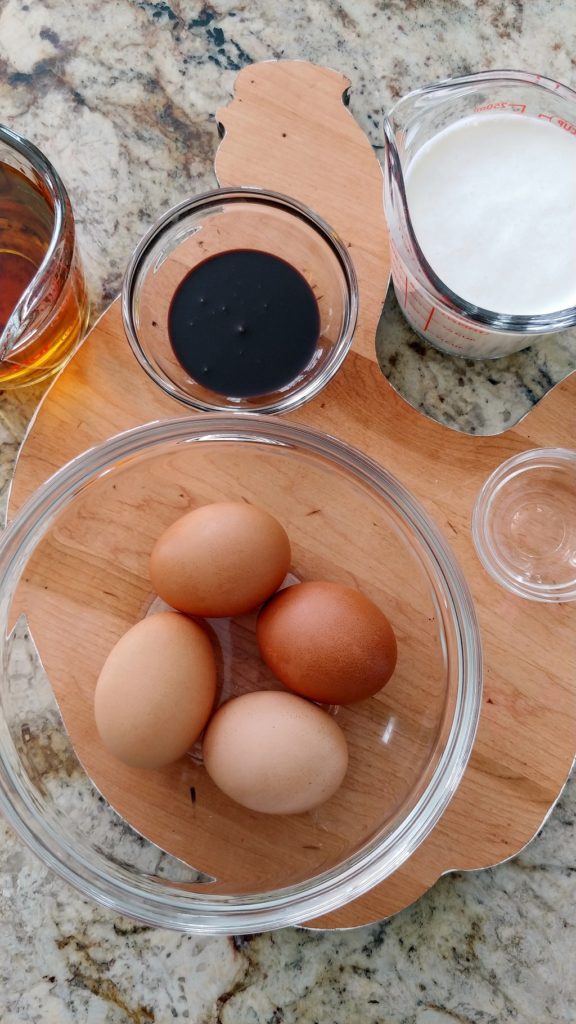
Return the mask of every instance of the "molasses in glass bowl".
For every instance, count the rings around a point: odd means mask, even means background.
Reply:
[[[355,270],[345,245],[319,216],[289,197],[259,189],[223,188],[186,200],[165,214],[150,230],[137,247],[125,274],[122,297],[125,332],[136,358],[149,375],[166,393],[197,410],[278,413],[290,411],[315,396],[335,374],[350,348],[357,319],[358,295]]]

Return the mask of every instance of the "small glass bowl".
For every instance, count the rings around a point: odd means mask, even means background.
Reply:
[[[526,451],[504,462],[488,479],[481,490],[475,505],[472,522],[473,539],[479,556],[485,568],[499,584],[521,597],[544,602],[566,602],[576,599],[576,451],[550,448]]]
[[[426,513],[396,479],[360,452],[333,438],[272,418],[246,414],[175,419],[136,428],[84,453],[55,474],[28,501],[0,540],[0,810],[38,856],[86,895],[149,924],[206,934],[246,933],[306,922],[353,900],[392,874],[411,856],[438,822],[459,784],[474,743],[482,692],[481,643],[473,602],[452,552]],[[273,513],[286,527],[292,545],[292,579],[327,579],[358,588],[386,612],[398,637],[398,663],[390,683],[370,700],[332,710],[349,743],[350,767],[339,792],[308,814],[283,816],[257,814],[232,803],[209,781],[197,752],[158,773],[128,769],[102,752],[95,730],[92,705],[96,677],[111,647],[128,627],[158,607],[148,572],[150,551],[159,533],[188,509],[221,499],[253,502]],[[254,615],[221,622],[219,634],[221,698],[274,685],[257,654]],[[171,833],[170,857],[163,850],[156,824],[163,819],[167,792],[178,797],[181,814]],[[115,811],[126,793],[141,793],[147,828],[132,827]],[[71,695],[83,705],[75,724],[73,748],[65,723]]]
[[[280,194],[253,188],[222,188],[185,200],[162,216],[139,243],[128,266],[123,283],[122,306],[125,330],[134,354],[149,376],[169,395],[200,411],[247,411],[270,413],[288,412],[314,397],[331,380],[350,348],[357,320],[358,292],[355,270],[345,246],[322,219],[299,202]],[[171,346],[168,325],[171,300],[179,285],[195,266],[220,253],[249,249],[267,252],[291,264],[308,281],[318,304],[320,327],[318,341],[309,363],[292,381],[275,391],[250,397],[219,394],[192,377],[178,361]]]

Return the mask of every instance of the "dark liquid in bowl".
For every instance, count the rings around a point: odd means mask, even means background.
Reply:
[[[317,301],[305,278],[291,265],[270,253],[254,250],[233,250],[211,257],[193,269],[180,284],[173,297],[168,320],[170,340],[175,356],[191,377],[210,390],[229,397],[253,397],[271,393],[289,384],[304,370],[312,358],[319,338],[320,320]]]

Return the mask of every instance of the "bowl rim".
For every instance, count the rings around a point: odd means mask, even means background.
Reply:
[[[238,934],[295,925],[327,913],[362,895],[396,871],[416,850],[440,820],[459,784],[473,748],[480,713],[482,690],[482,658],[480,632],[471,594],[458,564],[442,534],[420,504],[394,476],[369,457],[335,437],[311,428],[252,414],[240,417],[233,414],[177,418],[145,424],[117,435],[79,455],[56,472],[26,502],[0,539],[0,581],[2,637],[7,638],[7,620],[13,589],[28,558],[67,502],[94,480],[110,471],[118,463],[165,445],[209,442],[252,443],[300,449],[333,463],[393,506],[415,533],[439,581],[456,635],[457,689],[454,712],[445,745],[426,787],[409,812],[381,843],[374,840],[346,861],[346,869],[334,868],[306,882],[254,897],[234,897],[137,891],[118,870],[113,877],[88,861],[56,833],[49,821],[40,818],[7,759],[5,743],[12,744],[4,718],[0,713],[0,808],[19,835],[44,863],[94,901],[146,923],[198,934]]]
[[[172,207],[153,224],[137,245],[128,263],[122,283],[121,302],[124,330],[131,349],[138,362],[152,380],[168,395],[181,403],[198,411],[243,414],[271,414],[286,413],[299,407],[316,396],[328,384],[343,362],[351,346],[357,324],[359,304],[358,282],[355,268],[347,247],[330,225],[318,214],[301,202],[283,193],[251,186],[217,188],[189,197]],[[192,396],[162,373],[152,364],[141,344],[134,310],[134,294],[141,267],[150,250],[164,232],[190,214],[218,204],[230,204],[237,202],[245,202],[281,208],[314,229],[336,256],[345,281],[348,298],[347,315],[343,331],[324,366],[314,370],[308,379],[293,389],[289,388],[277,399],[266,401],[265,396],[235,399],[233,404],[226,401],[208,401]]]

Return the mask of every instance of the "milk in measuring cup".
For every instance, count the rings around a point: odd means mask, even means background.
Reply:
[[[534,315],[550,313],[576,305],[576,135],[547,120],[510,112],[477,114],[455,122],[426,142],[409,163],[405,176],[407,202],[415,235],[429,264],[447,287],[469,303],[497,313]],[[411,304],[410,285],[407,275],[404,296],[400,289],[399,298],[412,325],[430,340],[470,355],[488,355],[491,339],[479,328],[469,331],[454,319],[421,301],[415,289]],[[518,347],[510,338],[510,351]]]
[[[425,257],[442,281],[470,303],[496,312],[525,315],[553,312],[576,304],[576,137],[547,121],[511,113],[481,114],[461,120],[436,135],[420,149],[409,166],[406,177],[406,191],[413,228]]]

